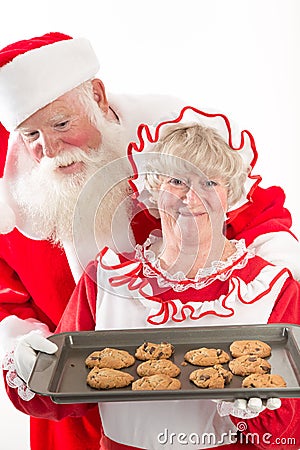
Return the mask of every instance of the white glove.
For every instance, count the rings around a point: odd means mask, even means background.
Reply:
[[[0,324],[0,354],[2,353],[4,357],[4,355],[14,350],[18,340],[20,338],[31,331],[36,330],[40,330],[44,337],[51,335],[51,333],[47,325],[42,323],[37,320],[32,318],[23,320],[14,315],[10,315],[3,319]]]
[[[231,415],[238,418],[247,419],[251,418],[256,417],[265,409],[274,410],[280,408],[281,404],[281,400],[278,398],[269,398],[265,403],[259,398],[253,397],[248,400],[242,399],[236,399],[234,402],[218,401],[217,409],[220,416],[226,416]]]
[[[36,351],[41,351],[50,354],[54,354],[58,349],[57,345],[45,338],[39,330],[34,330],[18,339],[14,352],[14,359],[16,371],[20,378],[27,382],[35,363],[37,356]]]
[[[24,320],[20,319],[16,316],[7,316],[0,324],[0,350],[3,356],[13,351],[14,351],[14,357],[16,370],[18,374],[23,380],[27,381],[34,364],[36,357],[35,350],[39,351],[40,350],[52,354],[57,350],[57,346],[45,338],[52,334],[51,333],[47,325],[40,322],[35,319],[28,319]]]

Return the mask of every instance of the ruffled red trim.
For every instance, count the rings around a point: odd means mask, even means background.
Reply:
[[[239,301],[244,304],[253,304],[269,293],[279,278],[286,273],[291,276],[290,270],[284,268],[275,276],[269,284],[268,288],[249,301],[245,301],[242,297],[241,292],[241,282],[239,278],[235,277],[231,279],[229,290],[226,295],[222,295],[222,299],[220,302],[221,307],[227,312],[223,314],[212,309],[198,313],[192,304],[181,304],[180,310],[176,304],[181,299],[171,300],[165,300],[153,295],[148,295],[143,288],[150,283],[146,278],[141,277],[141,273],[143,269],[143,263],[128,261],[112,265],[108,265],[103,262],[103,259],[109,249],[106,246],[99,254],[99,263],[101,267],[106,270],[115,270],[134,265],[134,267],[124,274],[110,277],[108,282],[113,286],[117,287],[127,284],[129,291],[137,291],[141,296],[147,300],[156,302],[161,304],[160,310],[149,316],[146,321],[152,325],[161,325],[165,323],[170,319],[174,322],[179,323],[187,319],[187,310],[189,313],[188,317],[192,320],[198,320],[208,315],[211,315],[223,318],[227,318],[234,315],[234,309],[230,307],[226,304],[228,299],[234,290],[236,290]],[[207,300],[213,302],[220,299]],[[182,279],[181,283],[187,282]],[[201,300],[198,302],[204,304]]]

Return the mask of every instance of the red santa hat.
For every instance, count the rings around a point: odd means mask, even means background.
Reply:
[[[83,38],[74,39],[61,33],[48,33],[43,36],[21,41],[10,45],[0,51],[0,120],[7,130],[12,131],[26,119],[38,110],[95,75],[99,69],[99,62],[88,40]]]
[[[12,159],[7,154],[9,133],[15,130],[20,124],[34,113],[67,92],[95,76],[99,69],[99,62],[89,41],[84,38],[74,38],[58,32],[52,32],[42,36],[14,43],[0,50],[0,176],[4,175],[4,179],[0,180],[0,233],[8,233],[15,225],[15,215],[10,207],[9,194],[6,189],[5,180],[8,162]]]

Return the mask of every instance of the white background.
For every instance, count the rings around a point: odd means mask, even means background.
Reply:
[[[292,213],[294,221],[293,230],[300,236],[300,209],[298,205],[299,175],[297,164],[299,158],[300,90],[300,32],[299,28],[300,4],[299,0],[150,0],[101,0],[78,2],[57,0],[43,1],[28,0],[23,2],[11,0],[5,2],[1,9],[0,48],[14,41],[40,35],[52,31],[59,31],[76,37],[80,36],[88,38],[94,47],[101,63],[100,77],[110,92],[169,93],[185,99],[191,105],[216,108],[238,123],[240,128],[249,130],[254,136],[259,154],[256,172],[263,175],[263,186],[280,185],[285,189],[287,200],[286,204]],[[1,385],[0,394],[0,448],[4,450],[29,450],[28,418],[14,410],[7,400]]]

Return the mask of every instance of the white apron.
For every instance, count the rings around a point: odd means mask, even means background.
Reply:
[[[162,304],[145,298],[144,294],[151,295],[152,291],[149,283],[140,290],[136,288],[142,280],[137,278],[131,286],[128,282],[122,282],[123,276],[131,271],[138,273],[140,261],[121,267],[118,256],[109,249],[102,260],[108,269],[98,266],[98,289],[96,317],[96,330],[139,328],[155,327],[147,321],[147,317],[155,317],[159,327],[182,327],[217,325],[262,324],[267,323],[277,297],[288,275],[287,273],[280,274],[280,268],[272,266],[265,267],[254,280],[246,285],[241,279],[232,277],[230,284],[229,295],[220,297],[213,302],[189,302],[191,315],[198,318],[205,310],[214,308],[221,316],[206,315],[197,320],[187,317],[183,322],[174,322],[171,317],[176,303],[177,318],[180,317],[183,306],[179,299],[168,304],[167,319],[164,323],[159,313]],[[123,444],[149,450],[176,449],[203,449],[233,443],[233,434],[237,431],[229,417],[219,417],[214,400],[193,400],[114,402],[100,403],[99,408],[105,434],[112,440]],[[250,303],[259,294],[271,286],[270,292],[263,297],[263,301]],[[117,282],[107,290],[102,287],[109,286],[112,277],[117,277]],[[118,268],[108,268],[118,264]],[[166,318],[166,309],[163,316]]]

